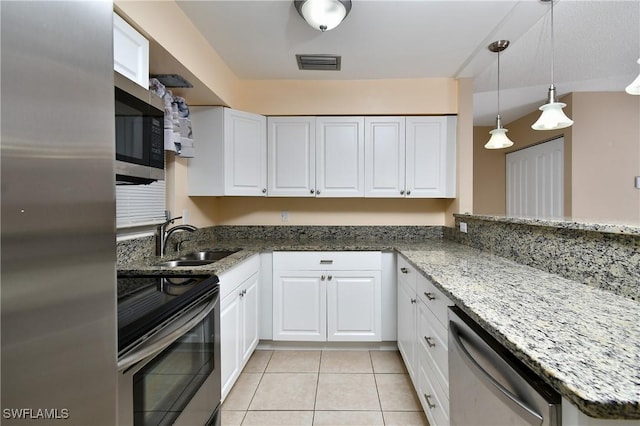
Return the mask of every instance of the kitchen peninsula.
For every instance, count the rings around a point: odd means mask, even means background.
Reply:
[[[456,232],[450,228],[431,227],[368,227],[362,234],[352,230],[359,227],[332,227],[331,234],[324,234],[321,227],[218,227],[202,230],[200,235],[184,236],[193,239],[183,242],[184,250],[209,248],[242,250],[213,265],[188,268],[176,268],[170,271],[210,272],[218,274],[258,252],[269,257],[273,251],[333,251],[376,250],[394,253],[407,261],[531,369],[563,396],[563,424],[579,424],[590,416],[599,419],[640,419],[640,328],[636,325],[640,314],[640,305],[636,300],[593,287],[452,241]],[[167,269],[154,266],[159,259],[152,257],[120,265],[121,272],[138,273],[168,273]],[[634,242],[628,248],[637,255],[637,236],[623,235]],[[464,215],[457,218],[470,219],[474,217]],[[424,233],[414,238],[418,229]],[[231,228],[238,228],[235,236]]]

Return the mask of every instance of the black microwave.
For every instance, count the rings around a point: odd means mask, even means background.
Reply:
[[[147,184],[159,180],[164,180],[164,108],[162,99],[115,71],[114,83],[115,89],[115,132],[116,154],[115,168],[116,174],[116,184]]]

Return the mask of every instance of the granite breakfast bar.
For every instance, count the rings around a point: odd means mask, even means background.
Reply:
[[[159,257],[120,266],[119,273],[141,274],[168,273],[177,274],[220,273],[254,254],[281,251],[395,250],[500,342],[583,413],[597,419],[640,419],[640,303],[635,301],[460,244],[436,238],[417,241],[372,241],[334,238],[330,240],[263,240],[217,240],[214,244],[201,241],[186,247],[190,249],[242,249],[236,253],[216,263],[194,267],[161,268],[157,266]]]

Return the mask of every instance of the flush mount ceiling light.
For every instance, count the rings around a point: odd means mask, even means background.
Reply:
[[[309,25],[317,30],[324,32],[333,29],[339,25],[351,10],[351,0],[294,0],[294,4],[298,12]]]
[[[538,120],[530,127],[535,130],[553,130],[565,128],[572,125],[573,121],[565,115],[563,109],[567,104],[556,101],[556,90],[553,83],[554,77],[554,29],[553,0],[540,0],[551,3],[551,84],[548,93],[548,100],[546,104],[542,105],[539,109],[542,113]]]
[[[640,75],[638,75],[638,77],[628,86],[627,86],[625,90],[628,94],[633,95],[640,95]],[[640,59],[637,60],[638,64],[640,64]]]
[[[506,135],[507,129],[503,128],[501,124],[500,107],[500,52],[504,51],[509,46],[510,42],[507,40],[499,40],[492,43],[488,46],[488,50],[498,54],[498,74],[497,95],[498,103],[496,122],[496,128],[490,131],[491,137],[489,141],[483,147],[487,149],[500,149],[509,147],[515,144]]]

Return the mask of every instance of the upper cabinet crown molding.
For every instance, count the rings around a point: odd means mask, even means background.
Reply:
[[[114,70],[148,90],[149,86],[149,41],[122,18],[114,12],[113,17],[113,44]]]
[[[266,117],[224,107],[189,107],[194,137],[195,157],[189,160],[188,173],[189,196],[265,196],[267,191],[267,172]]]

